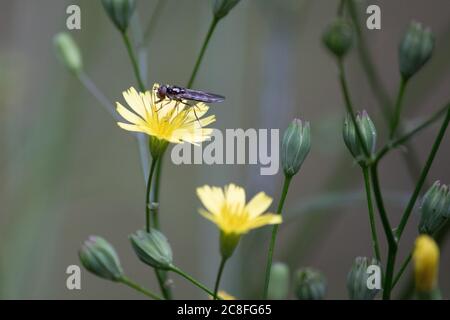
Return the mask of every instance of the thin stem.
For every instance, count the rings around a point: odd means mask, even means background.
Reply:
[[[85,88],[111,115],[116,121],[122,121],[115,109],[114,106],[86,73],[82,71],[81,73],[77,74],[77,77],[80,82]],[[145,179],[148,177],[149,157],[148,155],[147,140],[146,136],[142,133],[133,133],[138,143],[140,154],[140,158],[142,170]]]
[[[163,270],[157,269],[156,268],[154,269],[156,278],[157,278],[160,289],[165,299],[170,300],[172,299],[172,295],[171,288],[166,284],[167,282],[167,272]]]
[[[387,124],[390,124],[391,120],[391,102],[387,91],[383,85],[381,80],[377,73],[369,53],[367,43],[362,31],[360,18],[358,14],[354,0],[347,0],[347,7],[354,26],[357,40],[357,45],[358,53],[362,67],[366,74],[369,83],[374,93],[380,107],[383,116]]]
[[[377,162],[372,165],[371,170],[371,175],[374,194],[380,216],[382,223],[383,228],[387,239],[388,245],[388,257],[385,270],[386,270],[386,275],[384,283],[383,295],[383,299],[386,300],[390,299],[391,287],[394,269],[395,265],[395,261],[397,249],[397,242],[395,238],[385,209],[383,197],[381,191],[378,175],[378,164]]]
[[[227,259],[222,257],[220,265],[218,271],[215,284],[214,291],[214,296],[213,294],[214,300],[218,300],[218,293],[220,282],[222,275]]]
[[[165,6],[168,2],[167,0],[158,0],[152,13],[145,31],[143,39],[143,44],[145,45],[148,43],[152,36],[154,32],[156,26],[158,22],[161,15],[161,13]]]
[[[175,266],[171,266],[171,271],[172,271],[178,274],[186,279],[204,291],[209,295],[212,297],[214,297],[215,296],[213,292],[204,285],[194,278],[180,269]]]
[[[436,155],[444,136],[450,121],[450,109],[448,109],[447,114],[442,125],[433,145],[425,165],[422,171],[419,179],[405,211],[403,215],[397,230],[397,238],[400,239],[412,211],[414,207],[420,192]]]
[[[134,282],[128,278],[126,277],[124,277],[119,280],[119,281],[124,284],[145,295],[153,299],[157,300],[161,300],[163,299],[156,294],[142,287]]]
[[[356,9],[355,1],[351,0],[347,0],[347,6],[355,28],[355,32],[358,46],[357,46],[359,58],[360,58],[362,67],[366,74],[369,83],[374,93],[374,95],[377,100],[386,124],[389,129],[392,122],[392,103],[388,93],[379,76],[375,68],[369,52],[366,40],[363,33],[362,22]],[[406,146],[409,151],[408,154],[404,153],[401,154],[405,162],[409,174],[413,180],[417,180],[420,173],[421,167],[419,163],[419,158],[413,146],[406,142]],[[401,121],[398,125],[398,130],[403,133],[403,127]]]
[[[191,88],[194,82],[198,72],[200,66],[207,48],[213,33],[220,19],[214,18],[213,18],[202,46],[196,62],[190,78],[187,85],[187,88]]]
[[[160,188],[161,184],[162,168],[164,156],[165,153],[163,153],[159,158],[158,164],[156,169],[154,185],[153,191],[154,189],[153,196],[153,202],[159,203]]]
[[[150,233],[151,223],[151,214],[155,210],[150,202],[151,189],[152,185],[153,175],[155,171],[156,164],[160,161],[156,158],[152,160],[152,161],[147,182],[146,193],[146,231]],[[171,299],[172,294],[170,288],[166,287],[167,273],[161,270],[155,269],[155,274],[157,278],[161,291],[166,299]],[[160,224],[154,218],[153,224],[155,228],[158,229]],[[155,214],[152,215],[155,218]]]
[[[146,231],[150,233],[151,223],[151,207],[150,198],[152,182],[152,178],[155,170],[158,159],[153,159],[151,165],[147,182],[146,193]]]
[[[446,113],[450,108],[450,103],[446,105],[428,119],[409,132],[385,145],[378,153],[376,157],[375,161],[379,161],[391,150],[406,142],[418,133],[424,129],[435,123],[436,121],[440,119],[442,115]]]
[[[345,5],[346,0],[340,0],[338,6],[337,11],[337,15],[340,17],[342,17],[344,13]]]
[[[139,89],[141,91],[145,91],[146,89],[144,82],[143,82],[137,59],[132,45],[128,35],[126,32],[123,32],[122,35],[123,40],[127,49],[129,57],[131,61],[134,72],[138,83]]]
[[[412,254],[411,252],[402,264],[400,269],[396,275],[393,281],[392,288],[394,288],[400,279],[406,269],[412,258]]]
[[[119,122],[120,118],[115,109],[114,106],[108,99],[98,88],[89,76],[83,71],[77,74],[77,76],[80,82],[102,106],[109,113],[110,113],[115,120]]]
[[[339,74],[339,78],[343,95],[344,95],[345,105],[348,113],[350,114],[352,122],[355,128],[356,134],[362,148],[364,155],[368,158],[370,157],[370,153],[366,144],[364,141],[360,126],[357,123],[355,114],[348,87],[347,82],[345,75],[345,71],[342,59],[338,59]]]
[[[266,264],[265,277],[264,290],[263,295],[263,299],[267,299],[268,295],[268,291],[270,280],[271,269],[276,239],[279,225],[277,223],[272,229],[271,241],[270,243],[267,260]],[[281,215],[283,210],[284,204],[292,177],[290,176],[285,176],[284,181],[281,197],[278,206],[277,210],[277,214]]]
[[[399,90],[397,96],[396,103],[394,109],[394,114],[392,120],[390,131],[390,138],[392,139],[395,135],[400,122],[400,117],[403,105],[403,100],[406,89],[406,88],[408,81],[403,78],[402,77],[400,84]]]
[[[156,203],[152,203],[150,206],[151,218],[153,222],[154,228],[158,230],[160,229],[159,221],[158,210],[158,204]]]
[[[375,256],[378,262],[381,263],[381,256],[379,246],[375,221],[373,204],[371,190],[370,180],[370,176],[368,167],[364,166],[362,168],[364,178],[367,200],[369,216],[370,226],[371,229],[372,243]]]

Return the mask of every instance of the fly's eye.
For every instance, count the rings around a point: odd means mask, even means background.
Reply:
[[[157,93],[162,96],[164,96],[165,95],[167,91],[167,87],[163,86],[162,86],[157,89]]]

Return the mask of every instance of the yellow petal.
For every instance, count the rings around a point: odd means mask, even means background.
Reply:
[[[123,91],[123,96],[129,106],[140,116],[144,119],[146,118],[146,114],[145,105],[138,92],[132,87],[127,91]]]
[[[197,194],[206,209],[210,212],[215,215],[219,214],[224,202],[224,195],[222,189],[217,187],[211,187],[206,185],[197,189]]]
[[[217,220],[216,216],[205,210],[201,209],[199,209],[199,212],[202,216],[216,224],[217,224]]]
[[[225,187],[225,197],[227,204],[228,204],[232,207],[237,208],[244,208],[246,199],[245,194],[245,190],[242,188],[233,184],[229,184],[229,185]]]
[[[129,124],[118,122],[117,121],[118,126],[123,129],[128,131],[135,132],[140,132],[147,133],[145,129],[146,128],[143,128],[133,124]]]
[[[246,211],[247,211],[250,217],[256,217],[260,215],[266,211],[270,206],[272,202],[272,198],[268,196],[263,192],[260,192],[252,198],[249,202],[246,207]]]
[[[142,126],[143,125],[145,125],[145,123],[143,119],[135,114],[124,107],[119,103],[116,103],[116,109],[117,111],[123,118],[131,123]]]
[[[248,230],[258,228],[266,225],[273,224],[279,224],[283,221],[281,215],[268,213],[257,217],[248,222]]]

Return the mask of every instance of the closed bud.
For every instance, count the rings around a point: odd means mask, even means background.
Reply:
[[[323,35],[322,40],[324,44],[332,54],[333,54],[338,58],[343,58],[348,52],[351,48],[353,44],[354,33],[352,25],[348,22],[344,20],[338,19],[327,27],[326,31]]]
[[[373,300],[376,296],[380,290],[375,287],[371,288],[368,282],[370,274],[368,273],[368,269],[371,265],[380,266],[376,259],[369,260],[368,258],[364,257],[357,257],[354,262],[347,277],[347,288],[350,300]]]
[[[286,299],[288,295],[289,291],[289,285],[290,281],[289,268],[286,264],[282,263],[274,263],[271,268],[270,275],[270,279],[268,291],[268,299],[275,300],[279,300]]]
[[[103,7],[114,24],[122,33],[126,32],[131,18],[135,9],[136,4],[136,0],[102,0]]]
[[[73,39],[69,34],[65,32],[61,32],[56,35],[53,40],[56,51],[59,58],[64,65],[72,72],[76,74],[80,72],[83,67],[81,54],[79,49],[77,45]]]
[[[412,22],[401,42],[399,48],[399,59],[400,71],[403,79],[407,80],[422,68],[430,58],[433,52],[435,39],[430,29],[428,28],[424,28],[420,23]]]
[[[167,239],[162,233],[152,228],[149,233],[141,230],[129,236],[133,249],[140,260],[151,267],[165,270],[169,270],[172,266],[172,251]]]
[[[213,12],[215,19],[219,20],[226,16],[240,1],[241,0],[215,0],[214,3]]]
[[[309,122],[302,123],[302,121],[295,118],[285,131],[282,142],[281,159],[284,172],[286,176],[291,177],[297,174],[310,150],[311,146],[310,127]]]
[[[421,217],[418,228],[420,233],[433,234],[440,228],[445,221],[450,215],[450,196],[449,187],[443,184],[441,185],[439,181],[436,181],[430,189],[426,193],[422,200],[422,205],[420,210],[421,214]]]
[[[439,249],[435,241],[429,235],[421,235],[416,240],[413,254],[414,268],[416,291],[420,294],[424,294],[431,293],[437,289],[437,284],[439,261]]]
[[[304,268],[298,270],[295,276],[294,282],[295,289],[295,293],[298,299],[303,300],[323,300],[326,292],[326,279],[322,273],[314,269],[310,268]]]
[[[344,141],[347,147],[355,159],[359,162],[363,159],[364,155],[363,147],[362,146],[355,127],[351,117],[351,115],[347,115],[344,121],[344,125],[343,134]],[[359,112],[356,116],[356,122],[360,130],[362,137],[363,142],[364,142],[369,153],[371,154],[375,153],[377,134],[376,128],[366,111],[363,111],[361,115]]]
[[[86,241],[85,241],[79,252],[79,257],[82,264],[87,270],[102,278],[114,281],[120,281],[124,275],[118,256],[112,245],[102,238],[97,236],[92,236]]]

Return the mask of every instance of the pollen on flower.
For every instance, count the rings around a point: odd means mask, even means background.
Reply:
[[[123,96],[130,109],[126,108],[117,101],[116,107],[117,111],[128,123],[122,122],[118,122],[119,127],[125,130],[135,132],[141,132],[158,139],[172,143],[181,143],[185,142],[197,144],[210,139],[212,132],[212,128],[204,128],[215,121],[214,115],[204,117],[209,108],[205,103],[197,103],[191,106],[187,106],[177,101],[168,99],[160,100],[156,95],[156,91],[160,86],[154,83],[153,89],[144,93],[138,91],[132,87],[128,90],[123,92]]]
[[[223,188],[213,187],[206,185],[197,189],[197,194],[206,209],[200,209],[200,214],[211,221],[216,224],[223,233],[238,235],[244,234],[253,229],[272,224],[278,224],[282,222],[282,217],[277,214],[270,213],[262,214],[268,209],[273,200],[263,192],[258,193],[246,204],[246,197],[244,189],[233,184],[229,184]]]

